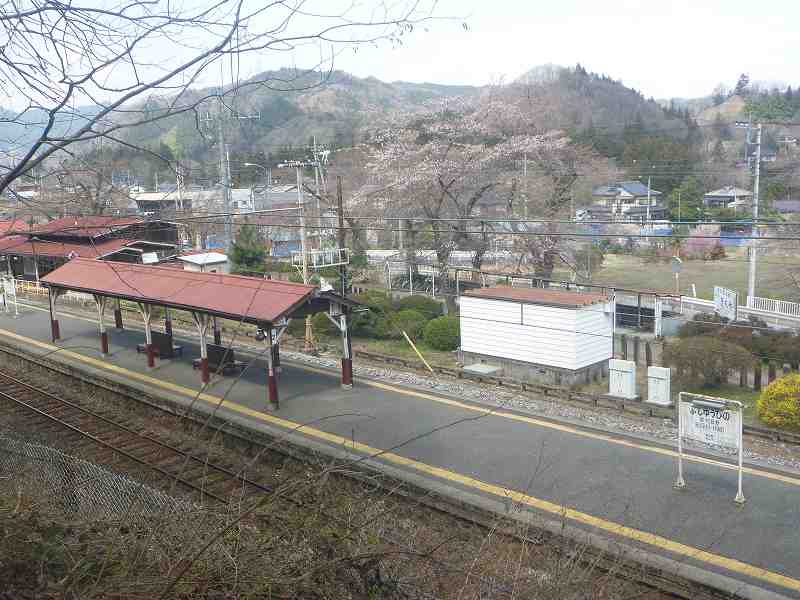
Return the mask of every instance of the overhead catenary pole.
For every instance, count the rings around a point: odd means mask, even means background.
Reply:
[[[337,176],[337,206],[338,228],[337,234],[338,240],[338,244],[340,251],[345,248],[345,233],[344,222],[343,201],[342,176]],[[339,267],[341,286],[341,292],[343,296],[347,294],[347,273],[346,264],[342,263]]]
[[[748,300],[755,296],[757,260],[758,240],[759,233],[758,222],[759,198],[761,147],[762,124],[756,124],[756,150],[752,213],[753,227],[751,243],[748,280]]]
[[[219,102],[219,113],[217,117],[217,127],[219,154],[219,165],[223,195],[224,231],[223,245],[226,250],[229,248],[231,241],[231,234],[232,224],[230,214],[230,174],[228,156],[227,150],[224,139],[223,117],[223,109],[222,99],[220,95]]]

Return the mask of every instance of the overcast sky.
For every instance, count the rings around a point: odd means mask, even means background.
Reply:
[[[462,0],[440,0],[438,15],[464,17],[470,28],[464,32],[460,19],[431,23],[428,32],[417,31],[401,49],[365,49],[354,55],[346,52],[338,58],[336,66],[359,76],[374,76],[384,80],[427,81],[456,84],[484,84],[499,76],[513,79],[533,66],[548,63],[570,66],[579,62],[591,71],[607,74],[650,97],[692,97],[708,95],[717,83],[734,84],[740,73],[745,72],[754,80],[800,84],[800,0],[660,0]]]

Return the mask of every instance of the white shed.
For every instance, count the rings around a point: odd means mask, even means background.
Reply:
[[[217,252],[203,252],[201,253],[194,253],[181,255],[176,258],[183,263],[184,270],[188,271],[220,273],[229,273],[228,259],[227,255]]]
[[[464,362],[477,361],[496,365],[515,378],[556,383],[572,383],[604,373],[609,359],[613,357],[614,302],[605,295],[573,292],[557,289],[498,287],[468,290],[460,299],[461,350]]]

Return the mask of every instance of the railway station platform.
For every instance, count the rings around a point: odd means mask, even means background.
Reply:
[[[341,459],[361,461],[421,487],[493,511],[559,530],[563,524],[575,535],[617,544],[635,559],[749,598],[800,598],[800,475],[749,465],[744,475],[745,506],[735,506],[736,472],[691,455],[684,466],[688,487],[682,491],[673,490],[676,466],[674,449],[667,445],[508,410],[496,410],[425,390],[361,378],[352,388],[341,388],[338,373],[284,360],[279,378],[282,394],[280,409],[270,407],[264,393],[267,374],[265,357],[242,351],[240,359],[249,364],[239,376],[212,377],[204,388],[190,362],[201,354],[197,340],[176,330],[176,341],[183,346],[183,356],[160,361],[150,370],[135,350],[144,333],[131,322],[121,332],[108,323],[108,355],[103,356],[97,342],[97,320],[62,308],[60,314],[60,341],[52,343],[47,306],[22,303],[20,317],[0,313],[0,342],[66,364],[202,410]]]

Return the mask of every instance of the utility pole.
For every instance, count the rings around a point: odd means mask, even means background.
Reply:
[[[306,240],[306,232],[305,207],[303,199],[302,184],[302,169],[307,166],[316,166],[316,160],[312,161],[290,161],[277,165],[280,167],[294,167],[296,171],[297,199],[300,224],[302,269],[302,277],[304,285],[309,283],[308,266],[308,260]],[[311,319],[310,315],[306,317],[305,328],[304,351],[309,353],[313,348]]]
[[[337,205],[338,227],[337,235],[339,248],[342,249],[345,247],[345,233],[344,222],[343,201],[342,178],[341,176],[337,176]],[[346,264],[341,264],[339,268],[341,284],[341,292],[343,296],[346,296],[347,290],[347,269]]]
[[[229,157],[226,145],[224,140],[223,115],[223,106],[221,96],[219,99],[219,111],[217,117],[217,126],[219,154],[219,159],[223,200],[224,227],[223,246],[227,252],[231,244],[232,230],[232,221],[230,213],[230,172]]]
[[[648,175],[648,179],[647,202],[647,210],[646,215],[648,223],[650,222],[650,218],[651,196],[651,177],[652,176]]]
[[[752,232],[749,275],[748,280],[748,298],[755,296],[755,291],[757,260],[757,255],[759,231],[758,224],[759,196],[761,149],[762,126],[760,123],[756,125],[756,162],[755,167],[752,214],[753,226]]]

